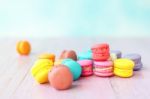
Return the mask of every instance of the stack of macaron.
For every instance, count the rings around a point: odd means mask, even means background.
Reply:
[[[136,71],[140,70],[143,66],[142,62],[141,61],[141,56],[139,54],[133,53],[131,54],[127,54],[122,57],[130,59],[134,62],[135,66],[134,67],[134,71]]]
[[[110,56],[110,51],[109,53],[110,48],[109,50],[109,45],[105,43],[101,44],[94,45],[91,49],[92,51],[92,56],[94,69],[93,71],[96,76],[106,77],[113,76],[113,62],[110,60],[108,60]]]

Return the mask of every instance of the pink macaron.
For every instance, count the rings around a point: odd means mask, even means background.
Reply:
[[[94,61],[94,70],[93,71],[96,76],[106,77],[113,76],[113,62],[111,61]]]
[[[92,60],[78,60],[80,61],[76,61],[81,65],[82,69],[81,77],[82,76],[89,76],[93,74],[93,64]]]

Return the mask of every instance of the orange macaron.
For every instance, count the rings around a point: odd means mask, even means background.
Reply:
[[[29,42],[25,40],[22,40],[18,42],[16,47],[17,51],[20,55],[26,55],[30,54],[31,48],[31,46]]]
[[[54,63],[55,59],[55,55],[52,53],[45,53],[41,54],[37,57],[40,59],[48,59],[53,61]]]

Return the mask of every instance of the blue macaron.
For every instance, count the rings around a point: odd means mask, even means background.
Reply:
[[[75,80],[79,79],[80,75],[81,75],[82,69],[80,65],[80,64],[75,61],[71,59],[64,59],[62,62],[63,65],[67,66],[70,70],[73,76],[73,80]]]
[[[89,50],[86,52],[79,53],[77,57],[78,57],[78,60],[87,60],[85,59],[91,60],[92,58],[92,52],[93,51]]]

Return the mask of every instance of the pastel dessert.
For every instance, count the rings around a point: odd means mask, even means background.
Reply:
[[[109,45],[105,43],[101,44],[94,45],[91,49],[92,51],[92,59],[96,61],[106,61],[110,56],[109,49]]]
[[[122,57],[122,55],[121,51],[117,50],[112,50],[111,49],[110,54],[115,54],[117,58],[117,59]]]
[[[110,56],[110,54],[109,53],[101,54],[94,54],[93,52],[92,56],[93,60],[98,61],[106,61]]]
[[[116,54],[112,53],[111,52],[109,59],[107,60],[113,61],[117,59],[117,58]]]
[[[136,71],[140,70],[143,66],[144,65],[140,62],[136,64],[135,63],[134,71]]]
[[[132,60],[135,64],[134,69],[135,71],[140,70],[143,66],[142,62],[141,61],[141,55],[134,53],[130,54],[127,54],[123,56],[123,58],[127,58]]]
[[[55,59],[55,55],[51,53],[44,53],[38,56],[39,59],[48,59],[53,61],[54,63]]]
[[[94,61],[94,70],[93,71],[96,76],[106,77],[113,76],[113,62],[111,61]]]
[[[65,50],[61,53],[61,54],[59,58],[60,59],[65,59],[69,58],[74,60],[77,61],[77,57],[76,52],[72,50],[67,50],[69,51]]]
[[[16,47],[17,51],[20,55],[26,55],[30,54],[31,48],[31,46],[29,42],[25,40],[22,40],[18,42]]]
[[[78,60],[91,60],[92,58],[92,52],[90,51],[85,52],[79,53],[77,57],[78,57]]]
[[[48,72],[51,71],[52,67],[53,67],[53,63],[52,60],[46,59],[40,59],[36,61],[31,69],[31,73],[34,78],[38,83],[42,84],[43,83],[47,83],[48,81]]]
[[[92,49],[92,53],[98,54],[103,53],[101,54],[105,53],[108,53],[109,51],[109,45],[107,43],[103,43],[101,44],[97,44],[93,46],[92,45],[91,51]]]
[[[62,63],[63,59],[59,59],[55,61],[54,64],[55,65],[60,65]]]
[[[78,60],[80,61],[76,61],[81,65],[82,69],[81,77],[82,76],[89,76],[93,74],[93,64],[92,60]]]
[[[131,77],[133,74],[134,62],[132,60],[124,58],[119,58],[121,59],[116,59],[114,62],[114,73],[116,76],[123,77],[128,78],[126,77]]]
[[[67,66],[70,70],[73,76],[73,80],[75,80],[79,79],[79,78],[81,75],[82,69],[80,64],[75,61],[71,59],[64,59],[62,62],[63,65]]]
[[[50,83],[52,87],[53,87],[58,90],[65,90],[70,88],[72,84],[73,80],[73,77],[71,72],[67,66],[63,65],[57,65],[56,67],[55,65],[51,72],[49,72],[48,77]]]

